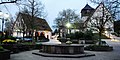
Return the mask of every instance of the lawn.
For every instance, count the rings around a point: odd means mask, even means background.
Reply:
[[[111,39],[107,37],[108,36],[103,35],[102,34],[101,39]],[[99,33],[94,33],[94,36],[99,38]]]

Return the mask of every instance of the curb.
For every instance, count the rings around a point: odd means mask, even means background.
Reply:
[[[80,58],[84,57],[95,56],[95,54],[88,53],[82,54],[75,54],[71,55],[67,54],[52,54],[46,53],[36,52],[32,52],[32,54],[33,54],[46,57],[58,57],[71,58]]]

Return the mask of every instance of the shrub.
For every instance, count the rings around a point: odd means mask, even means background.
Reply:
[[[76,33],[67,34],[66,37],[72,39],[83,39],[84,37],[84,33],[82,32],[74,32]]]
[[[86,40],[94,40],[93,37],[94,35],[91,30],[90,31],[86,31],[84,34],[85,41]]]
[[[76,39],[84,39],[84,33],[82,32],[75,32],[75,35]]]
[[[77,43],[78,41],[79,40],[85,40],[86,45],[87,43],[90,44],[96,43],[98,40],[99,36],[94,34],[91,30],[89,30],[85,32],[77,32],[69,34],[66,35],[66,38],[70,38],[72,42],[76,40]]]
[[[7,39],[16,40],[16,38],[12,36],[8,36],[4,39]]]
[[[88,45],[90,46],[86,46],[85,49],[85,50],[89,50],[98,51],[112,51],[113,49],[113,47],[106,45]]]

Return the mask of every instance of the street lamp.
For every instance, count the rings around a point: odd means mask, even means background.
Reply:
[[[72,43],[70,40],[70,34],[69,36],[70,32],[70,29],[71,25],[69,21],[66,25],[67,29],[68,29],[67,34],[68,32],[67,40],[69,40],[65,43],[70,44]]]
[[[66,26],[68,29],[68,35],[70,32],[69,27],[70,29],[71,25],[69,22],[66,24]]]
[[[70,25],[72,24],[68,23],[66,24],[67,28],[70,28],[72,26]]]
[[[9,17],[9,15],[0,11],[0,17],[2,18],[0,18],[2,21],[2,32],[4,32],[4,21],[8,21],[7,20]]]
[[[4,14],[4,13],[0,11],[0,18],[2,21],[2,37],[1,35],[2,39],[4,35],[3,31],[4,33],[4,21],[6,21],[9,17],[9,15],[8,14]],[[2,44],[2,41],[1,42]]]

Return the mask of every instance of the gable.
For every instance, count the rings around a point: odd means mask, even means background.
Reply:
[[[90,16],[89,17],[85,22],[85,26],[86,25],[89,27],[93,27],[93,25],[98,25],[99,27],[101,23],[104,27],[105,25],[105,28],[112,27],[113,27],[113,23],[111,14],[106,7],[105,7],[103,3],[100,3],[96,9],[95,9],[94,13]],[[102,22],[102,23],[99,22],[103,21]]]
[[[52,30],[48,24],[45,19],[42,19],[37,17],[34,17],[35,20],[34,20],[34,23],[32,24],[32,22],[30,21],[31,20],[31,16],[27,14],[20,13],[18,14],[16,21],[14,25],[15,28],[20,28],[20,27],[23,28],[23,25],[26,29],[33,29],[31,28],[31,23],[34,27],[35,30],[47,30],[47,31],[52,31]],[[20,24],[19,26],[16,25]],[[20,26],[20,25],[22,25]],[[34,25],[33,25],[34,24]]]
[[[21,15],[19,13],[18,15],[15,22],[14,21],[13,28],[15,30],[19,30],[23,29],[24,22]]]

